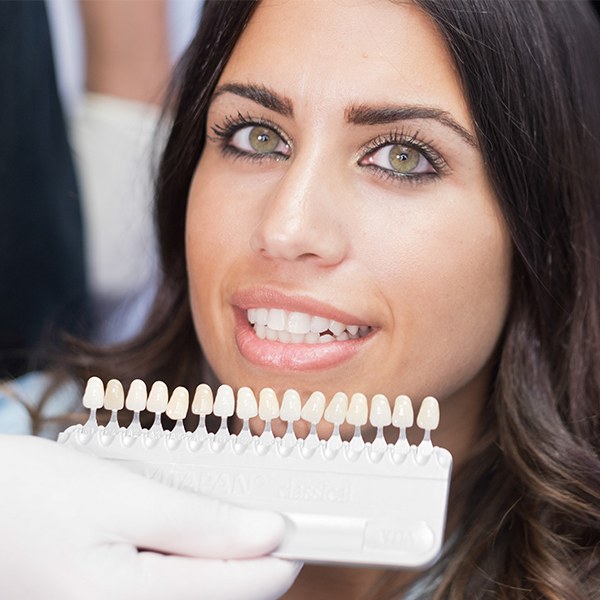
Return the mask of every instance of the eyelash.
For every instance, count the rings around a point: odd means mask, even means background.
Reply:
[[[362,147],[358,154],[358,164],[385,180],[400,184],[416,184],[437,179],[448,171],[447,163],[443,158],[433,147],[431,143],[418,139],[418,132],[409,136],[405,131],[396,129],[391,131],[387,134],[378,136]],[[247,127],[262,126],[273,130],[288,147],[292,147],[291,143],[277,125],[266,119],[244,115],[238,112],[237,116],[226,116],[221,124],[215,124],[210,128],[215,137],[207,136],[210,140],[219,143],[222,152],[235,158],[261,162],[265,160],[287,160],[289,156],[279,153],[252,153],[236,147],[231,144],[231,140],[237,132]],[[360,164],[366,159],[385,147],[396,145],[403,146],[416,150],[424,157],[431,166],[434,172],[405,174],[373,164]]]
[[[245,116],[238,112],[237,117],[226,116],[222,124],[215,124],[210,128],[215,137],[207,136],[211,141],[215,141],[220,145],[222,153],[238,158],[254,161],[273,160],[273,154],[261,154],[248,152],[231,145],[231,141],[236,133],[246,127],[252,127],[261,126],[273,130],[287,146],[291,148],[291,143],[277,125],[266,119]],[[287,160],[288,156],[278,153],[275,154],[277,160]]]

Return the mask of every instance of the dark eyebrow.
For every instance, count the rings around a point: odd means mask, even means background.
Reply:
[[[262,85],[248,84],[228,83],[217,87],[212,98],[213,100],[224,93],[231,93],[251,100],[263,106],[284,116],[289,117],[293,117],[293,108],[292,103],[288,98],[280,96]]]
[[[474,136],[451,116],[449,112],[435,108],[409,105],[405,106],[391,106],[375,107],[364,105],[353,105],[346,109],[345,114],[345,118],[348,123],[359,125],[374,125],[391,123],[399,121],[419,119],[433,119],[455,131],[471,146],[478,148],[477,142]]]

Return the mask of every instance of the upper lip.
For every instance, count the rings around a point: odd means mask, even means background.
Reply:
[[[301,312],[334,320],[349,325],[373,325],[360,316],[342,310],[326,302],[321,301],[301,293],[292,294],[268,287],[253,287],[236,291],[231,298],[232,305],[245,310],[252,308],[277,308],[292,312]]]

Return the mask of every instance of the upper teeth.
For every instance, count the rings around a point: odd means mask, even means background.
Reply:
[[[253,325],[257,336],[268,339],[294,343],[315,343],[331,341],[341,341],[366,335],[371,327],[364,325],[349,325],[333,320],[300,312],[290,312],[282,309],[272,308],[252,308],[247,311],[248,321]]]

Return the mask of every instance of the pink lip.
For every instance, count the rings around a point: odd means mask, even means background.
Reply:
[[[323,370],[337,366],[352,359],[372,338],[373,334],[361,338],[323,344],[287,344],[258,338],[247,320],[246,309],[256,307],[275,307],[290,311],[298,311],[321,316],[348,324],[367,324],[359,318],[323,303],[300,296],[289,296],[268,288],[256,288],[236,293],[232,298],[235,314],[235,335],[238,348],[243,357],[253,364],[266,368],[300,371],[310,371]]]

